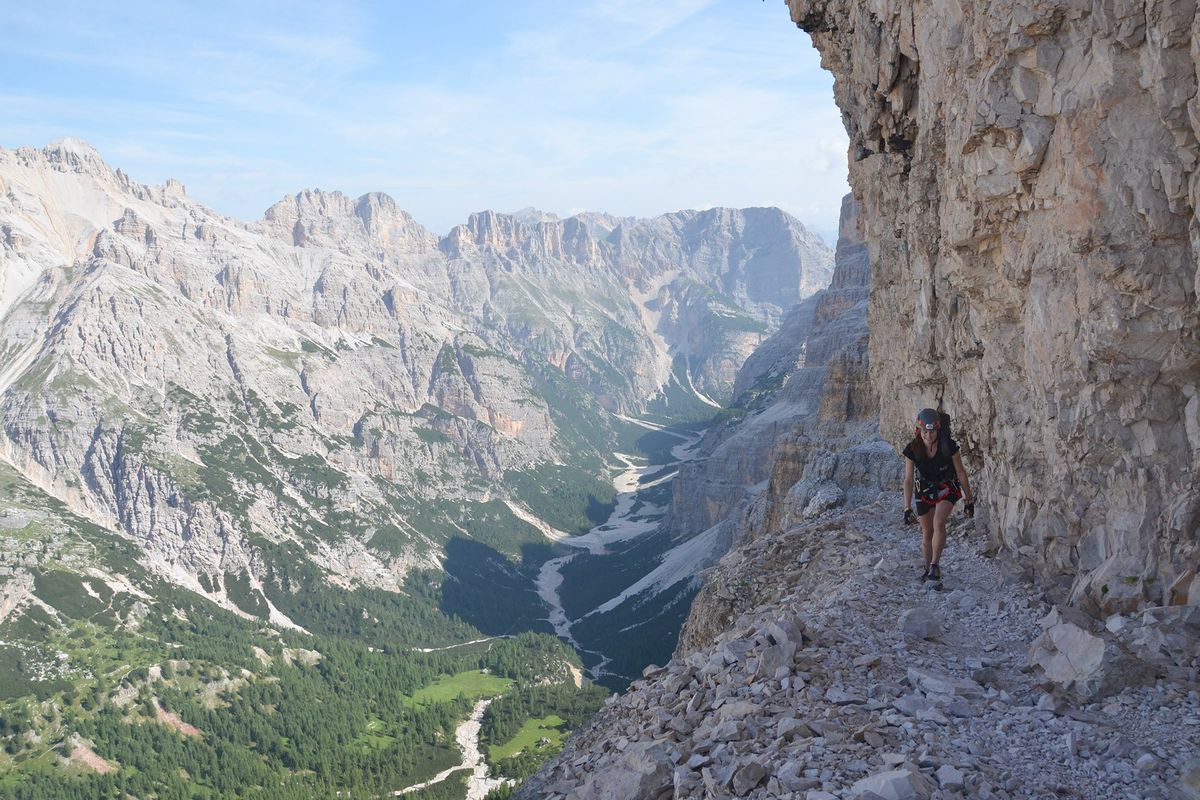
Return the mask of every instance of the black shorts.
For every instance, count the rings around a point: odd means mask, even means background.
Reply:
[[[916,496],[916,513],[918,517],[923,516],[933,510],[939,502],[948,502],[953,504],[962,497],[961,487],[957,480],[943,482],[938,486],[922,492]]]

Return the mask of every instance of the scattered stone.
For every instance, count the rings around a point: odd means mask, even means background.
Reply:
[[[1186,614],[1140,612],[1116,635],[1072,610],[1053,610],[1042,629],[1036,620],[1048,610],[1039,595],[1020,582],[1002,583],[998,564],[957,550],[954,573],[961,587],[932,599],[928,608],[909,609],[911,617],[956,607],[973,594],[981,607],[1002,606],[999,616],[948,610],[935,641],[904,634],[897,622],[913,594],[898,590],[892,572],[874,574],[862,568],[863,545],[848,524],[817,548],[809,538],[778,551],[763,551],[764,565],[779,559],[781,574],[761,610],[742,614],[707,646],[681,653],[654,675],[606,705],[593,724],[570,740],[563,754],[517,792],[520,800],[614,797],[832,798],[854,800],[903,797],[924,800],[1015,800],[1062,797],[1167,800],[1190,774],[1176,767],[1192,757],[1200,731],[1200,692],[1187,682],[1198,652],[1190,651],[1182,678],[1167,676],[1155,686],[1124,688],[1100,703],[1084,705],[1021,658],[1026,644],[1055,625],[1071,625],[1131,653],[1155,647],[1172,660],[1193,620]],[[797,552],[811,548],[825,578],[802,571],[787,579],[801,588],[780,594]],[[873,534],[888,542],[894,532],[880,525]],[[645,754],[646,745],[662,747],[660,757]],[[779,647],[788,658],[772,669]],[[1200,799],[1178,788],[1180,800]],[[897,538],[896,549],[913,546]]]
[[[965,699],[955,697],[949,699],[948,702],[941,702],[940,707],[943,712],[951,716],[962,718],[969,718],[974,717],[982,712],[982,708],[977,708]],[[940,702],[943,698],[938,698]]]
[[[777,735],[781,738],[812,738],[815,734],[805,723],[800,720],[793,717],[788,717],[780,721],[777,727]]]
[[[1180,792],[1186,800],[1200,800],[1200,756],[1196,756],[1187,761],[1181,769],[1179,786]]]
[[[902,696],[893,701],[893,707],[907,715],[913,716],[922,711],[928,710],[932,707],[930,702],[922,696],[914,693]]]
[[[955,695],[965,697],[981,697],[983,693],[982,688],[972,680],[964,678],[958,678],[931,670],[910,667],[907,671],[907,678],[910,685],[928,695],[934,694],[943,695]]]
[[[1114,737],[1106,748],[1105,755],[1111,758],[1123,758],[1130,754],[1133,750],[1133,745],[1128,739],[1119,735]]]
[[[875,750],[885,746],[886,742],[880,734],[871,730],[866,730],[863,735],[863,741]]]
[[[941,626],[934,613],[924,606],[918,606],[907,610],[902,614],[900,620],[901,630],[906,634],[923,639],[931,639],[937,637],[941,632]]]
[[[846,691],[838,687],[833,687],[826,692],[825,699],[830,702],[836,705],[850,705],[855,704],[860,705],[866,702],[865,698],[860,696]]]
[[[1072,690],[1084,699],[1096,699],[1108,696],[1128,687],[1152,684],[1157,670],[1139,659],[1111,638],[1111,634],[1102,628],[1098,631],[1091,620],[1076,609],[1058,606],[1042,622],[1044,632],[1030,646],[1029,663],[1041,668],[1049,680],[1065,689]]]
[[[916,718],[921,721],[933,722],[940,725],[945,725],[949,723],[948,718],[935,709],[917,711]]]
[[[733,787],[738,796],[744,796],[757,786],[768,774],[767,767],[757,762],[750,762],[739,769],[734,774],[732,779]]]
[[[665,668],[652,664],[650,664],[643,669],[642,674],[642,678],[650,678],[664,672]]]
[[[857,781],[851,787],[851,792],[861,794],[873,792],[886,800],[909,800],[913,798],[929,798],[935,788],[916,766],[911,764],[904,764],[900,768],[868,776]]]
[[[673,784],[673,770],[671,762],[664,748],[651,742],[640,742],[630,746],[615,768],[602,774],[592,774],[583,785],[578,795],[581,800],[606,800],[613,797],[653,797]]]
[[[939,785],[944,789],[951,790],[957,790],[963,788],[964,782],[963,772],[949,764],[945,764],[938,768],[936,774]]]
[[[763,631],[769,639],[771,643],[780,645],[790,643],[800,647],[803,643],[803,636],[805,628],[803,621],[793,615],[769,623]]]

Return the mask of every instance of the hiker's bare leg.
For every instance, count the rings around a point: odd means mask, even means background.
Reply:
[[[934,523],[934,511],[931,511],[919,517],[918,518],[923,536],[923,547],[924,565],[926,569],[934,558],[933,551]]]
[[[932,561],[940,563],[940,558],[945,545],[947,520],[954,508],[954,504],[949,502],[940,502],[928,516],[932,518],[931,526],[933,530],[932,539]]]

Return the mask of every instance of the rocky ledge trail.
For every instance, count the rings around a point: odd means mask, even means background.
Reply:
[[[1109,620],[1110,630],[1048,603],[1031,582],[989,551],[987,540],[956,512],[943,562],[943,591],[933,591],[920,583],[920,534],[897,524],[899,496],[886,494],[869,506],[838,511],[789,530],[743,543],[722,561],[709,583],[734,611],[732,626],[703,645],[647,672],[625,695],[614,698],[553,762],[524,784],[515,797],[564,799],[725,797],[875,800],[913,798],[1200,798],[1200,695],[1198,689],[1200,607],[1177,606]]]

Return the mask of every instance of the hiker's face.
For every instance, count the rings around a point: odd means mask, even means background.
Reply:
[[[937,430],[929,430],[921,429],[921,436],[926,445],[931,445],[935,443],[938,437],[939,431]]]

